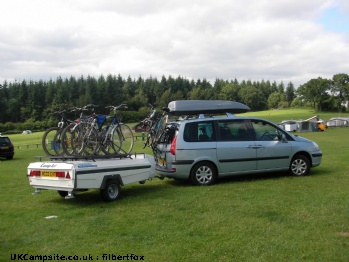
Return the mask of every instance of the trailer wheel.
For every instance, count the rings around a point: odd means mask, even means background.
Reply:
[[[115,201],[119,197],[121,189],[119,184],[117,181],[113,180],[110,180],[106,182],[105,188],[100,191],[102,199],[107,202]]]
[[[64,198],[65,197],[68,195],[68,191],[64,191],[58,190],[58,194],[62,197]]]

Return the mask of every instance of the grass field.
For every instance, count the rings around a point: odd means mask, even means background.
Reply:
[[[32,195],[33,189],[29,185],[26,170],[28,163],[38,160],[34,156],[44,155],[42,149],[35,146],[40,140],[42,133],[35,133],[31,135],[10,135],[16,146],[14,160],[0,160],[0,261],[10,261],[14,254],[26,254],[34,256],[80,256],[72,258],[88,261],[91,257],[95,261],[111,261],[119,255],[123,256],[130,255],[144,256],[145,261],[349,261],[349,128],[333,128],[322,132],[297,134],[318,142],[323,152],[322,165],[311,170],[311,174],[306,177],[294,177],[281,173],[233,177],[220,180],[216,185],[208,187],[195,187],[186,182],[180,182],[167,179],[149,181],[144,185],[134,184],[122,188],[122,196],[117,202],[107,203],[102,201],[97,190],[93,190],[79,194],[75,199],[65,200],[53,191],[44,191],[39,195]],[[279,122],[284,119],[307,119],[315,114],[303,111],[279,111],[249,113]],[[140,137],[136,142],[135,151],[151,153],[149,149],[143,151]],[[57,216],[56,218],[45,219],[49,216]]]

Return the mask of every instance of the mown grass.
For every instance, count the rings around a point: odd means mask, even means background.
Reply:
[[[34,147],[16,149],[14,160],[1,160],[0,165],[0,204],[0,261],[10,261],[10,254],[27,253],[33,255],[90,255],[102,262],[102,254],[130,254],[143,255],[146,261],[348,261],[349,255],[349,149],[349,128],[333,128],[322,132],[298,134],[316,141],[324,153],[322,164],[311,171],[311,175],[306,177],[293,177],[283,173],[243,176],[221,179],[218,184],[208,187],[195,187],[186,182],[153,179],[144,185],[134,184],[122,188],[122,196],[117,202],[106,203],[101,200],[98,191],[93,190],[79,194],[75,199],[65,200],[53,191],[43,191],[41,195],[32,195],[33,189],[29,185],[26,170],[28,163],[37,160],[34,156],[43,155],[42,149]],[[30,135],[16,135],[10,136],[15,144],[32,144],[40,134],[36,133]],[[138,139],[134,151],[151,153],[149,149],[142,150],[142,140]],[[48,216],[57,216],[57,218],[44,219]],[[273,110],[269,119],[279,122],[272,117]]]
[[[316,116],[325,121],[328,121],[330,118],[335,117],[341,117],[339,116],[349,117],[349,113],[345,113],[323,112],[315,112],[311,109],[284,109],[282,110],[273,110],[254,112],[250,112],[242,114],[240,115],[252,116],[256,116],[268,119],[276,123],[280,123],[283,120],[305,120],[311,117]]]

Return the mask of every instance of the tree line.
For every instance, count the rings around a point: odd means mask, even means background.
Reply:
[[[213,85],[205,79],[191,80],[182,77],[162,76],[160,80],[154,77],[144,78],[140,77],[132,79],[131,77],[124,78],[119,75],[111,75],[95,77],[90,76],[77,78],[73,76],[66,78],[59,77],[54,80],[24,81],[4,82],[0,87],[0,130],[5,131],[15,129],[44,129],[57,123],[57,116],[53,112],[74,106],[81,107],[87,104],[99,105],[98,112],[108,113],[102,110],[109,105],[117,105],[124,103],[128,105],[127,111],[122,112],[124,121],[138,121],[145,117],[149,110],[149,103],[159,108],[166,106],[172,100],[196,100],[200,99],[207,100],[225,100],[238,101],[247,105],[254,111],[265,110],[275,108],[300,107],[311,106],[314,110],[341,111],[345,110],[344,103],[349,100],[349,74],[335,74],[332,79],[325,79],[321,78],[313,79],[302,85],[296,90],[291,81],[286,85],[282,82],[278,83],[266,80],[258,81],[244,80],[240,82],[236,79],[230,80],[215,79]]]

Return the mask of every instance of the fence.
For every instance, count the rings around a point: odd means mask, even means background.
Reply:
[[[26,144],[18,145],[14,145],[15,148],[20,149],[23,147],[28,149],[30,146],[36,146],[37,149],[40,145],[41,147],[41,143],[37,143],[35,144]]]

